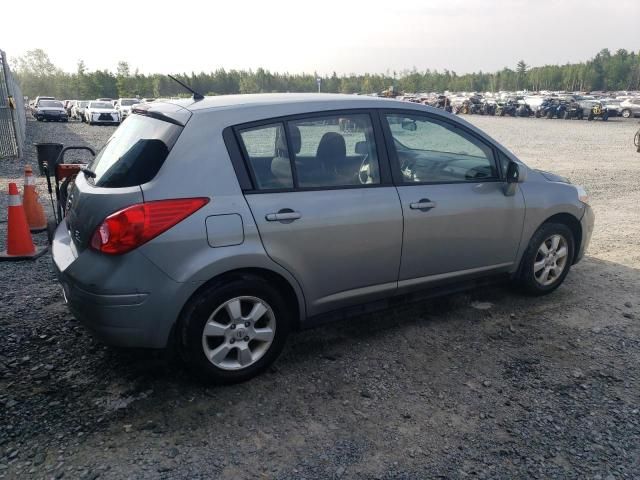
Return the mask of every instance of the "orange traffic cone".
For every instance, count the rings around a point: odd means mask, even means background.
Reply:
[[[7,233],[7,247],[5,251],[0,252],[0,260],[8,260],[35,259],[44,253],[48,247],[40,247],[36,248],[33,243],[17,186],[15,183],[9,183],[9,190],[8,214]]]
[[[25,175],[23,199],[23,205],[29,227],[32,233],[46,230],[47,226],[47,220],[42,205],[39,203],[38,196],[35,185],[35,179],[33,175],[32,167],[29,165],[25,165]]]

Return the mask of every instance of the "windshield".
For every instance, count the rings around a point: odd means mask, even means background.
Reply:
[[[139,103],[139,101],[135,99],[125,99],[120,101],[122,107],[123,106],[130,106]]]
[[[63,104],[59,101],[45,100],[41,100],[38,105],[41,107],[56,108],[63,108]]]
[[[181,132],[184,128],[162,120],[140,115],[134,115],[123,123],[97,155],[90,168],[96,175],[94,181],[96,186],[110,188],[130,187],[146,183],[153,179],[161,167]]]
[[[108,109],[112,109],[113,107],[110,103],[104,102],[91,102],[89,106],[91,108],[97,108]]]
[[[78,101],[78,106],[83,108],[87,106],[89,102],[87,101],[80,101],[79,103]]]

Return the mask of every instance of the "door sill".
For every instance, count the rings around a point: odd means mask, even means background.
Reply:
[[[427,288],[409,293],[396,295],[383,299],[342,308],[310,317],[300,324],[301,329],[307,329],[372,313],[395,308],[409,304],[466,291],[481,287],[505,282],[512,277],[507,273],[500,273],[492,275],[464,281],[459,281]]]

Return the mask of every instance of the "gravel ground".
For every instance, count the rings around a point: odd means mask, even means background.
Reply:
[[[598,221],[588,256],[574,268],[563,286],[550,296],[532,300],[499,285],[294,334],[280,359],[268,373],[241,385],[220,388],[202,384],[181,367],[155,352],[118,350],[97,344],[66,310],[47,255],[32,263],[0,263],[0,478],[127,478],[322,479],[513,478],[640,479],[640,239],[640,158],[631,144],[637,123],[628,121],[590,122],[465,116],[534,167],[552,170],[584,185],[591,194]],[[113,127],[28,122],[28,144],[43,141],[100,146],[113,131]],[[8,181],[21,177],[24,163],[36,164],[34,149],[30,147],[25,162],[0,162],[0,187],[4,193]],[[0,246],[5,244],[6,224],[0,222]],[[46,244],[46,234],[37,234],[36,242]],[[1,195],[0,206],[6,212],[6,195]],[[44,197],[43,179],[38,186]]]

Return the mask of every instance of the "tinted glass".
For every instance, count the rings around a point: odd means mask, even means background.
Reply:
[[[46,100],[42,100],[37,104],[41,107],[46,107],[51,108],[55,107],[58,108],[63,108],[63,104],[61,102],[57,101]]]
[[[180,126],[160,120],[140,115],[134,115],[119,127],[106,144],[99,152],[89,168],[97,174],[94,180],[95,186],[112,188],[136,186],[146,183],[154,178],[161,167],[182,130]]]
[[[394,115],[386,116],[393,138],[400,168],[405,182],[445,182],[476,181],[498,178],[491,148],[456,126],[417,115]]]
[[[139,103],[139,101],[137,100],[122,100],[121,103],[122,106],[130,106]]]
[[[92,108],[109,109],[113,108],[113,105],[109,103],[105,102],[91,102],[89,106]]]
[[[284,132],[284,127],[281,123],[277,123],[240,131],[240,136],[258,189],[263,190],[289,188],[293,188],[293,182],[291,170],[291,164]]]
[[[380,183],[379,164],[371,120],[368,114],[345,114],[311,118],[288,122],[288,132],[291,146],[294,150],[293,154],[299,187],[327,187],[372,184]]]

